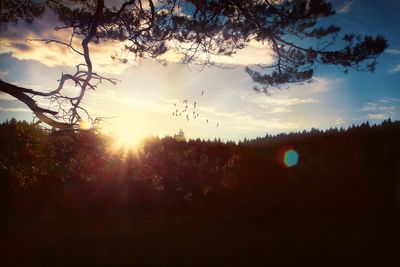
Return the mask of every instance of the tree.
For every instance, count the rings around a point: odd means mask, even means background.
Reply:
[[[379,35],[375,37],[350,34],[341,34],[341,28],[334,25],[324,26],[319,25],[320,20],[335,14],[332,5],[324,0],[250,0],[246,1],[232,0],[121,0],[119,5],[110,5],[119,1],[89,0],[49,0],[43,1],[23,0],[9,0],[2,3],[0,21],[3,27],[6,23],[22,21],[29,23],[49,9],[57,14],[63,26],[54,29],[70,29],[72,33],[70,43],[49,39],[34,40],[66,46],[72,51],[82,56],[83,63],[76,66],[74,74],[62,74],[57,88],[45,92],[20,87],[0,80],[0,91],[10,94],[27,105],[41,121],[59,129],[76,129],[84,116],[95,122],[81,104],[86,91],[96,89],[99,83],[106,81],[116,84],[116,80],[99,75],[93,69],[89,48],[91,42],[100,44],[109,40],[124,42],[126,51],[138,57],[157,59],[171,49],[182,56],[181,62],[188,64],[215,65],[210,56],[217,55],[232,56],[235,52],[246,47],[251,40],[268,44],[275,57],[275,63],[245,68],[255,83],[262,86],[253,88],[267,94],[270,87],[278,87],[282,85],[310,81],[318,64],[339,66],[346,73],[349,69],[374,72],[377,58],[388,46],[387,40]],[[81,91],[75,96],[64,95],[64,83],[72,80]],[[34,97],[44,97],[57,104],[57,111],[40,107]],[[72,40],[77,39],[81,41],[81,47],[75,47]],[[126,63],[125,59],[114,56],[114,59]]]

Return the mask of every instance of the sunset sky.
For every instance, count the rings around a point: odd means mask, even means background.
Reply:
[[[269,96],[252,91],[253,84],[248,74],[244,72],[244,65],[273,62],[273,57],[269,52],[268,47],[255,43],[232,58],[215,58],[217,62],[238,65],[235,69],[206,68],[200,72],[195,66],[190,67],[176,63],[176,57],[170,53],[164,57],[169,61],[166,67],[151,61],[137,62],[131,56],[127,64],[121,64],[112,60],[111,55],[120,51],[120,45],[108,43],[92,47],[91,55],[96,72],[122,80],[116,85],[105,83],[95,91],[88,92],[83,105],[88,108],[94,116],[113,117],[107,120],[109,131],[123,129],[134,136],[157,135],[172,135],[182,128],[189,138],[220,138],[224,140],[236,140],[283,132],[308,130],[313,127],[319,128],[340,127],[363,122],[378,123],[387,118],[400,119],[400,0],[352,0],[346,1],[337,0],[332,1],[338,14],[329,21],[343,27],[343,32],[353,32],[372,35],[381,34],[389,40],[389,48],[378,60],[377,71],[373,74],[350,71],[346,76],[335,67],[319,67],[311,84],[293,85],[288,89],[272,90]],[[62,71],[66,73],[73,72],[76,64],[81,63],[82,59],[60,46],[33,42],[25,42],[26,38],[68,38],[68,32],[54,32],[53,27],[59,23],[55,15],[47,12],[42,18],[30,25],[20,24],[9,24],[7,30],[1,29],[0,58],[0,78],[8,82],[34,89],[49,90],[55,88]],[[13,117],[22,120],[32,121],[33,115],[29,109],[8,95],[0,94],[0,122]],[[175,102],[181,106],[184,99],[191,105],[197,103],[196,111],[200,115],[194,120],[187,121],[183,116],[179,118],[172,116]]]

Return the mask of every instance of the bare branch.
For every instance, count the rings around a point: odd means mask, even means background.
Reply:
[[[46,114],[56,115],[58,112],[47,109],[42,108],[38,106],[36,102],[30,97],[24,93],[29,91],[30,92],[34,90],[19,87],[5,82],[0,79],[0,90],[14,97],[20,101],[25,104],[32,110],[39,120],[43,121],[49,125],[59,129],[68,129],[73,127],[73,125],[57,121],[47,116]]]

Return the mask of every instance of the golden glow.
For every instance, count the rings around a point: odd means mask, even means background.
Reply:
[[[133,149],[140,145],[141,138],[132,134],[133,133],[125,132],[120,132],[115,136],[116,142],[115,141],[116,146],[122,148]]]
[[[84,130],[88,130],[92,128],[92,124],[90,122],[83,120],[82,119],[79,123],[79,129]]]
[[[111,127],[107,127],[107,131],[109,136],[111,136],[112,140],[110,145],[111,153],[121,153],[125,155],[129,154],[133,152],[133,153],[137,154],[140,150],[144,136],[137,131],[134,126],[130,125],[118,124],[120,125],[115,125]]]

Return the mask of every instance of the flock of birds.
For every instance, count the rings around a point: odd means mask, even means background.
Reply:
[[[197,107],[197,101],[192,104],[189,103],[187,99],[183,99],[182,103],[174,103],[173,105],[174,109],[172,113],[172,116],[176,117],[180,117],[184,116],[185,117],[188,122],[192,119],[196,119],[200,116],[199,115]],[[219,127],[219,122],[217,122],[215,127]],[[204,94],[204,90],[202,90],[201,95],[202,97]],[[209,123],[209,119],[206,119],[204,122]]]

